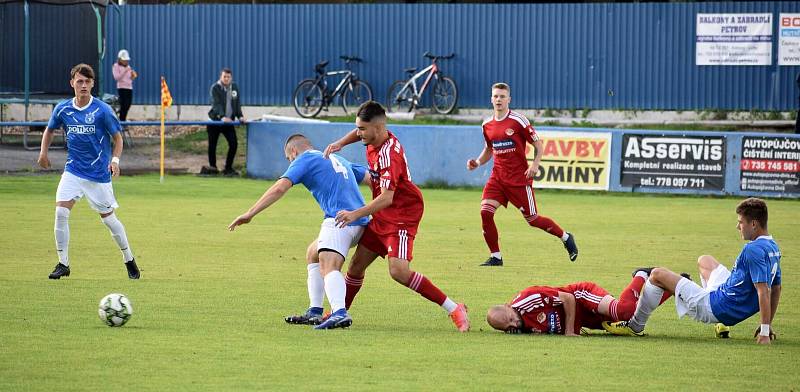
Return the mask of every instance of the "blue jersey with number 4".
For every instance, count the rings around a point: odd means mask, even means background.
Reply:
[[[367,171],[365,166],[353,163],[335,154],[331,154],[327,160],[319,150],[307,150],[298,156],[289,166],[286,171],[281,177],[287,179],[296,185],[302,183],[312,194],[325,214],[325,218],[334,218],[339,211],[344,210],[353,211],[365,205],[363,197],[358,186]],[[349,224],[352,226],[364,226],[368,224],[369,217],[363,217]]]
[[[710,293],[710,303],[714,316],[722,323],[728,326],[732,326],[748,318],[759,311],[758,295],[754,283],[766,283],[768,287],[781,284],[780,251],[771,236],[761,236],[745,245],[735,262],[730,276],[726,282]]]
[[[75,107],[74,99],[64,100],[55,107],[47,126],[50,130],[60,128],[64,129],[68,151],[65,170],[79,177],[96,182],[107,183],[111,181],[111,174],[108,168],[112,153],[111,140],[112,136],[121,131],[121,126],[112,109],[109,105],[93,97],[88,105],[82,108]]]

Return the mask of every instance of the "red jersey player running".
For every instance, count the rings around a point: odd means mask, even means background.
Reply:
[[[480,266],[503,266],[503,261],[499,243],[499,236],[493,217],[499,205],[506,206],[510,202],[521,211],[528,224],[543,230],[561,239],[569,255],[570,261],[575,261],[578,255],[578,249],[573,235],[565,231],[553,220],[539,214],[532,185],[533,176],[537,173],[542,154],[543,146],[533,127],[526,117],[509,109],[510,97],[510,86],[504,83],[497,83],[492,86],[492,102],[494,109],[494,115],[483,122],[483,134],[486,144],[479,157],[467,160],[467,169],[473,170],[486,163],[494,156],[495,160],[491,175],[484,188],[481,205],[481,217],[484,237],[490,251],[490,257]],[[526,156],[526,142],[535,146],[535,156],[529,167]]]
[[[568,336],[577,336],[582,328],[603,330],[602,321],[627,320],[632,316],[636,308],[640,291],[653,268],[639,268],[633,272],[633,279],[616,300],[607,290],[592,282],[579,282],[562,287],[532,286],[523,290],[508,304],[494,306],[488,310],[487,321],[493,328],[510,333],[562,334]],[[661,304],[672,296],[668,293],[661,297]]]
[[[465,305],[455,303],[427,278],[421,274],[410,269],[414,241],[423,212],[424,206],[421,192],[411,179],[403,148],[399,141],[386,127],[385,109],[375,101],[367,101],[359,107],[355,123],[357,128],[327,147],[325,155],[341,150],[345,146],[361,140],[365,145],[373,198],[367,205],[354,211],[341,210],[337,213],[336,221],[343,227],[362,217],[372,215],[372,219],[365,230],[349,265],[345,280],[347,288],[345,304],[348,309],[362,284],[366,269],[378,256],[388,257],[389,273],[395,281],[410,288],[447,311],[459,331],[466,332],[470,326]]]

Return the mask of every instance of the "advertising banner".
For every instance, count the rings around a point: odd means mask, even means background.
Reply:
[[[621,175],[620,179],[621,185],[627,187],[708,190],[723,190],[725,183],[725,171],[726,149],[725,136],[695,136],[627,134],[623,134],[620,164]]]
[[[537,133],[543,141],[543,150],[539,170],[534,177],[534,187],[541,188],[604,190],[609,190],[609,174],[611,142],[611,133],[577,132],[539,131]],[[533,149],[528,145],[527,157],[530,162],[534,158]]]
[[[698,13],[696,23],[696,65],[772,65],[772,13],[742,14],[702,14]]]
[[[800,144],[800,140],[783,137],[755,137],[745,136],[742,140],[740,190],[745,191],[763,191],[793,193],[800,193]]]
[[[778,36],[779,48],[778,64],[787,66],[800,65],[800,13],[793,13],[791,14],[781,13],[778,20],[779,28]]]

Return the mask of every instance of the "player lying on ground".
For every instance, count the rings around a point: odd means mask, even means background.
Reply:
[[[579,336],[580,328],[602,329],[601,322],[606,321],[615,321],[629,318],[635,310],[639,294],[648,276],[649,268],[640,268],[633,272],[633,279],[616,300],[607,290],[592,282],[580,282],[561,287],[532,286],[523,290],[509,303],[491,307],[487,314],[487,321],[493,328],[510,333],[562,334],[568,336]],[[666,301],[670,296],[664,296],[661,301]]]
[[[296,134],[289,137],[285,145],[285,155],[290,164],[286,171],[247,212],[236,218],[228,227],[231,232],[237,226],[249,223],[253,217],[276,202],[295,184],[302,183],[312,194],[325,214],[316,244],[311,244],[308,249],[308,288],[311,304],[305,315],[286,317],[288,323],[309,324],[319,324],[314,329],[324,329],[350,327],[352,320],[345,307],[345,282],[341,269],[349,249],[358,242],[368,222],[368,214],[353,220],[344,225],[336,225],[335,218],[338,211],[362,208],[365,204],[357,184],[365,177],[366,167],[354,164],[337,155],[329,155],[327,160],[320,151],[314,149],[309,140],[304,135]],[[322,322],[323,304],[322,292],[323,288],[331,306],[332,314]]]
[[[446,310],[459,331],[466,332],[469,328],[466,305],[455,303],[427,278],[421,274],[410,269],[414,241],[424,208],[422,194],[411,179],[403,147],[395,136],[387,130],[385,110],[378,102],[368,101],[360,106],[356,120],[357,128],[326,148],[326,155],[340,150],[344,146],[361,140],[365,146],[373,196],[373,200],[365,207],[339,211],[336,216],[336,222],[343,227],[372,214],[372,219],[367,227],[349,264],[346,279],[347,288],[346,307],[349,308],[363,281],[366,269],[377,257],[388,257],[389,273],[395,281],[413,290]]]
[[[503,266],[503,259],[500,250],[498,231],[494,219],[495,210],[501,205],[506,206],[509,202],[520,211],[528,224],[561,239],[571,261],[575,261],[578,256],[578,249],[573,235],[565,231],[552,219],[539,214],[533,187],[533,178],[538,171],[544,145],[529,121],[524,115],[508,109],[511,98],[509,84],[497,83],[492,86],[493,116],[485,120],[482,125],[485,146],[478,157],[467,161],[467,170],[473,170],[486,163],[494,157],[494,164],[490,177],[483,190],[480,213],[484,238],[491,255],[481,266]],[[529,166],[526,157],[526,148],[528,143],[534,147],[534,158]]]
[[[711,256],[704,255],[698,258],[702,287],[664,268],[655,268],[644,286],[639,303],[633,316],[628,320],[603,325],[609,332],[620,335],[643,336],[646,323],[651,314],[660,303],[656,300],[666,293],[676,294],[676,307],[679,318],[687,314],[697,321],[710,324],[719,323],[716,328],[717,336],[727,337],[728,327],[735,325],[760,312],[761,327],[757,328],[754,336],[759,344],[769,344],[775,337],[771,324],[777,310],[781,292],[780,250],[767,229],[768,213],[766,204],[762,199],[748,198],[736,206],[737,228],[743,239],[749,241],[743,248],[730,271]]]
[[[120,175],[119,163],[123,147],[122,128],[111,107],[90,94],[95,80],[93,68],[86,64],[79,64],[71,69],[70,85],[74,91],[75,97],[61,102],[55,107],[42,137],[38,164],[45,169],[50,167],[48,152],[56,128],[63,128],[65,133],[67,156],[65,167],[57,189],[54,230],[56,248],[59,260],[49,278],[56,279],[70,275],[68,248],[70,238],[69,217],[75,202],[85,196],[91,208],[98,212],[120,249],[130,279],[140,279],[140,273],[129,245],[125,228],[114,212],[119,206],[113,192],[112,178]]]

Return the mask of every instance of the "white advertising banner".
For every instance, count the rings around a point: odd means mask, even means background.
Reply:
[[[755,14],[697,14],[696,29],[696,65],[772,65],[772,13],[757,13]]]
[[[779,31],[778,35],[779,45],[778,65],[794,66],[800,65],[800,13],[793,13],[789,14],[781,13],[779,19]]]

